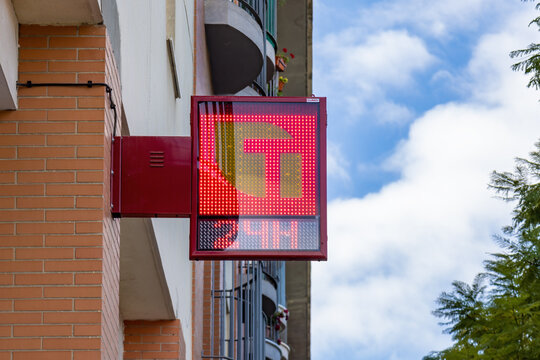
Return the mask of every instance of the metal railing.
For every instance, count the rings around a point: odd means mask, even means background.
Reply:
[[[276,72],[271,80],[264,84],[263,76],[262,72],[261,72],[251,86],[254,90],[258,92],[262,96],[277,96],[277,81],[279,74]]]
[[[278,289],[281,278],[283,263],[274,261],[217,261],[210,264],[209,303],[205,308],[206,314],[205,333],[206,343],[203,347],[202,359],[257,360],[264,359],[265,343],[265,337],[275,342],[284,337],[275,327],[275,319],[264,314],[262,307],[262,279],[270,279],[275,282]]]
[[[266,331],[265,332],[265,338],[271,340],[276,343],[280,342],[280,337],[278,329],[276,329],[275,324],[275,322],[271,319],[273,318],[268,318],[264,313],[263,315],[263,319],[264,317]]]
[[[259,93],[260,96],[268,96],[268,89],[266,84],[265,86],[266,71],[262,71],[261,72],[253,82],[251,85],[252,88]],[[265,70],[265,65],[263,62],[263,69]],[[266,61],[266,56],[265,59]]]
[[[271,42],[275,49],[277,49],[277,43],[276,39],[277,35],[277,0],[267,0],[266,24],[267,39]]]
[[[263,28],[263,18],[265,20],[267,35],[270,35],[275,42],[276,35],[277,21],[277,0],[229,0],[239,6],[247,12],[256,20],[259,25]]]
[[[260,26],[263,33],[263,39],[268,40],[275,50],[277,50],[277,43],[276,39],[277,31],[277,0],[229,0],[247,12],[250,16],[254,18]],[[276,94],[274,83],[274,78],[269,82],[266,81],[267,76],[266,71],[266,41],[263,41],[263,65],[260,73],[254,81],[251,88],[255,89],[261,96],[275,96]]]
[[[264,346],[265,324],[262,311],[261,268],[259,262],[243,261],[223,261],[221,262],[212,262],[210,274],[211,300],[208,329],[209,345],[203,348],[202,359],[258,360],[264,358]]]
[[[263,27],[263,19],[265,19],[265,6],[266,0],[229,0],[237,5],[250,14],[261,27]]]
[[[276,287],[280,280],[280,271],[282,264],[282,262],[278,261],[261,261],[262,270],[264,274],[270,277],[276,286]]]

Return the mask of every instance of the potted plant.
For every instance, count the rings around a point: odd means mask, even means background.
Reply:
[[[285,84],[288,82],[288,78],[281,76],[279,76],[278,83],[278,90],[277,94],[278,96],[282,96],[282,92]]]
[[[275,330],[280,332],[284,330],[285,329],[287,325],[287,321],[289,317],[289,313],[288,309],[284,306],[282,305],[278,305],[278,309],[276,311],[272,316],[272,321],[275,325]]]
[[[294,54],[290,53],[288,53],[286,48],[283,48],[281,52],[276,55],[276,60],[275,62],[277,71],[281,72],[285,71],[286,67],[290,60],[294,59]]]

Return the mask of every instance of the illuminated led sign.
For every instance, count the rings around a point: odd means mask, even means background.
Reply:
[[[193,188],[190,255],[192,259],[326,259],[326,98],[212,97],[192,97]]]

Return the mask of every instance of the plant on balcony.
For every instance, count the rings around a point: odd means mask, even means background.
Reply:
[[[276,67],[277,71],[281,72],[285,71],[286,68],[288,63],[295,57],[293,53],[289,53],[287,52],[287,48],[283,48],[281,53],[280,51],[276,56]]]
[[[285,84],[288,82],[288,78],[281,76],[279,76],[278,83],[278,89],[277,94],[278,96],[282,96],[283,94],[282,92]]]
[[[268,338],[272,338],[277,344],[285,350],[289,349],[288,345],[282,341],[280,337],[280,333],[286,329],[289,316],[289,312],[287,308],[282,305],[278,305],[277,309],[271,317],[270,320],[270,325],[267,325],[266,329]],[[286,352],[287,356],[284,358],[288,358],[288,351]],[[282,354],[284,353],[282,349]]]
[[[289,317],[289,313],[288,309],[281,305],[279,305],[277,310],[276,311],[272,316],[272,322],[274,325],[276,331],[282,331],[286,328],[287,324],[287,321]]]

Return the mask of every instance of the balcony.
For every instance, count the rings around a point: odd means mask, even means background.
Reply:
[[[205,0],[205,29],[212,76],[212,83],[215,94],[260,95],[268,95],[271,89],[267,83],[272,80],[274,74],[276,41],[275,40],[276,18],[276,0]]]
[[[279,283],[280,281],[279,273],[281,266],[282,266],[280,262],[270,261],[261,261],[262,269],[262,308],[265,315],[269,318],[277,311]]]
[[[288,360],[290,349],[289,345],[285,342],[287,339],[287,333],[286,329],[287,325],[288,311],[283,305],[278,305],[277,311],[269,318],[263,313],[263,317],[265,324],[265,359],[270,360]]]
[[[280,345],[273,341],[268,339],[265,339],[265,359],[268,360],[281,360],[281,352]]]
[[[287,360],[290,350],[287,344],[286,319],[278,317],[277,308],[285,314],[286,308],[276,304],[276,298],[284,298],[285,294],[281,294],[280,279],[284,279],[284,263],[272,261],[222,261],[218,262],[210,262],[206,271],[206,277],[207,295],[205,311],[205,329],[202,359],[250,359]],[[273,307],[272,313],[266,314],[270,309],[264,309],[265,297],[264,293],[265,283],[273,289],[272,301]]]

